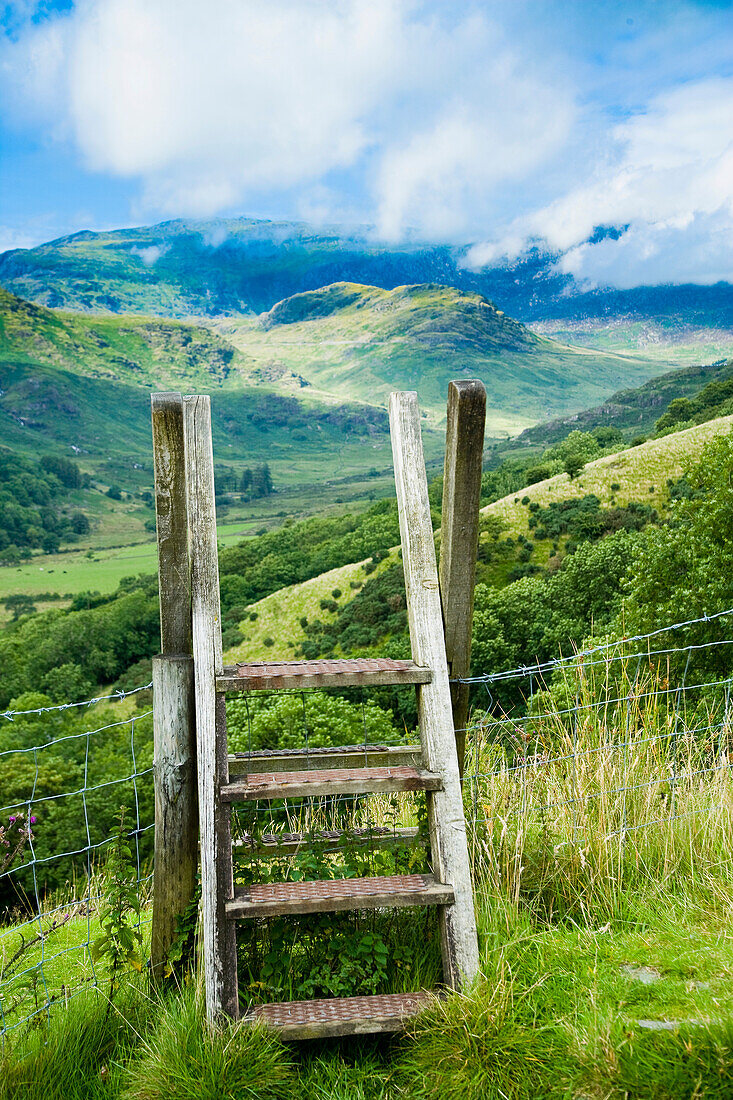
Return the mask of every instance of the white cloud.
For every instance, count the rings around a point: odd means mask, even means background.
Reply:
[[[151,245],[146,247],[133,246],[130,251],[133,255],[137,255],[145,266],[150,267],[154,266],[160,258],[170,250],[168,246]]]
[[[733,280],[733,221],[730,210],[723,208],[711,214],[696,214],[689,220],[670,219],[654,223],[646,222],[633,226],[618,240],[606,239],[595,244],[581,244],[570,250],[562,257],[559,266],[562,271],[572,274],[582,283],[628,288],[644,284],[648,285],[689,283],[708,284]]]
[[[564,140],[571,120],[572,98],[564,84],[524,73],[522,62],[506,46],[500,29],[483,14],[407,0],[207,0],[83,0],[69,14],[28,28],[18,43],[5,47],[7,80],[15,91],[15,108],[22,113],[32,104],[46,129],[75,143],[89,169],[140,180],[144,209],[180,215],[211,215],[263,195],[299,189],[302,207],[318,206],[333,174],[353,170],[363,213],[376,218],[385,234],[400,235],[409,224],[439,234],[464,229],[488,213],[493,189],[540,165]]]
[[[686,0],[668,6],[638,0],[591,8],[568,23],[566,3],[522,0],[506,6],[486,0],[131,0],[80,0],[71,11],[20,24],[3,44],[0,73],[9,116],[33,122],[44,139],[75,146],[89,170],[137,182],[140,198],[134,217],[207,216],[238,209],[284,209],[323,221],[372,221],[381,237],[396,239],[411,231],[438,240],[482,240],[467,257],[473,267],[518,255],[535,239],[562,253],[562,269],[592,283],[731,278],[733,78],[702,78],[707,58],[722,72],[727,33],[719,17]],[[630,226],[618,241],[582,244],[599,223]]]
[[[562,270],[591,282],[624,286],[661,282],[733,280],[733,126],[733,78],[717,78],[683,86],[654,98],[647,108],[614,127],[609,134],[608,153],[584,181],[553,202],[528,215],[516,219],[503,237],[470,250],[469,263],[474,267],[519,255],[529,239],[538,239],[565,253],[559,265]],[[594,244],[583,244],[597,225],[628,226],[628,231],[617,240],[607,238]]]

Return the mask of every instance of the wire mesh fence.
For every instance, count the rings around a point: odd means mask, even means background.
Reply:
[[[628,890],[664,896],[665,889],[697,883],[718,890],[733,860],[733,777],[731,773],[731,610],[620,639],[613,638],[551,661],[471,677],[472,695],[463,788],[476,891],[536,909],[548,917],[581,912],[605,920]],[[137,881],[143,891],[149,882],[154,818],[151,709],[148,685],[135,691],[73,705],[0,713],[0,870],[0,1036],[100,982],[90,951],[101,887],[99,869],[121,805],[126,805]],[[405,794],[317,796],[253,802],[237,807],[233,818],[237,883],[419,872],[430,867],[424,795]],[[353,766],[374,766],[380,753],[419,751],[414,690],[377,688],[250,694],[228,702],[229,750],[239,757],[234,766],[247,772],[258,754],[261,769],[322,768],[349,752]],[[273,990],[260,981],[259,994],[271,1000]],[[259,981],[253,965],[248,979]]]
[[[150,684],[133,690],[77,703],[0,712],[0,1038],[29,1020],[48,1014],[54,1002],[67,1002],[101,980],[89,948],[96,931],[100,892],[99,868],[123,810],[134,863],[131,874],[141,891],[148,882],[154,820],[152,769],[152,710],[139,707],[150,703]]]
[[[529,900],[554,915],[576,910],[612,915],[630,890],[648,896],[707,882],[712,890],[727,876],[733,849],[733,778],[731,774],[731,691],[729,630],[731,610],[619,640],[614,639],[554,661],[471,678],[477,696],[467,737],[469,749],[464,785],[476,881],[514,901]]]

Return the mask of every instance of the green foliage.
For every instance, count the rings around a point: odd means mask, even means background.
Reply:
[[[663,433],[669,430],[679,430],[682,425],[698,424],[717,417],[729,414],[733,409],[733,377],[722,379],[714,379],[695,394],[689,397],[677,397],[670,402],[665,413],[657,421],[655,427],[656,433]]]
[[[328,997],[344,997],[377,994],[425,978],[430,970],[429,985],[437,980],[438,946],[434,914],[413,912],[399,916],[376,912],[320,913],[294,918],[275,918],[242,931],[238,942],[245,992],[251,1002]],[[235,883],[322,880],[427,872],[425,847],[376,846],[351,829],[352,811],[358,813],[358,800],[351,806],[334,806],[332,823],[342,834],[338,849],[334,851],[316,828],[308,832],[308,842],[284,868],[279,854],[252,857],[245,855],[235,869]],[[248,838],[256,844],[262,832],[262,819],[245,811],[236,818],[240,827],[245,821]],[[398,799],[393,795],[384,822],[396,826],[399,820]],[[369,811],[361,810],[365,825],[369,826]]]
[[[69,514],[62,509],[68,498],[69,490],[80,487],[83,478],[75,463],[64,459],[55,459],[45,456],[38,462],[14,453],[0,446],[0,562],[12,563],[20,557],[19,551],[40,548],[49,552],[57,550],[62,540],[73,541],[81,533],[80,524],[89,528],[87,517],[77,511]]]
[[[10,625],[0,636],[0,706],[6,706],[12,698],[42,685],[55,702],[74,702],[84,698],[91,686],[113,682],[135,663],[156,653],[159,647],[159,617],[156,579],[152,577],[124,578],[117,592],[112,597],[78,597],[69,610],[55,609],[28,617]]]
[[[7,610],[13,612],[13,622],[15,622],[21,617],[30,614],[35,613],[36,609],[34,601],[32,597],[28,595],[19,594],[6,597],[3,601]]]
[[[602,508],[598,497],[593,494],[588,494],[580,498],[572,498],[561,501],[553,501],[546,507],[532,508],[528,521],[530,529],[541,529],[547,538],[556,539],[563,535],[568,535],[574,544],[589,540],[595,540],[610,532],[621,530],[640,530],[648,524],[657,521],[657,512],[648,505],[632,501],[624,507]]]
[[[395,563],[377,576],[369,579],[350,602],[335,607],[336,617],[325,623],[317,619],[305,625],[306,638],[301,644],[301,653],[308,659],[331,655],[337,651],[349,653],[372,648],[389,637],[402,637],[406,634],[407,622],[403,569],[401,563]]]
[[[574,554],[566,558],[558,571],[550,575],[523,578],[499,590],[481,584],[476,587],[472,655],[472,664],[476,673],[506,669],[545,660],[561,651],[568,652],[574,642],[578,643],[593,629],[597,630],[613,622],[621,604],[621,585],[631,565],[635,541],[639,536],[624,529],[593,543],[583,543]]]
[[[100,848],[114,830],[121,798],[133,806],[136,793],[131,779],[133,730],[130,721],[120,722],[120,713],[110,706],[20,715],[0,726],[0,785],[4,804],[22,808],[32,802],[32,813],[38,818],[33,845],[36,867],[19,869],[0,881],[0,915],[18,904],[19,891],[32,899],[37,889],[41,896],[88,871],[85,849],[89,843]],[[152,777],[152,718],[148,715],[134,718],[135,757],[139,774],[136,784],[141,823],[153,821],[154,805]],[[12,700],[17,710],[31,710],[51,705],[52,699],[35,691]],[[151,830],[137,837],[141,861],[149,858],[152,842]],[[86,738],[86,731],[105,727],[103,733]],[[64,853],[78,853],[51,859]]]
[[[585,462],[581,454],[577,453],[571,453],[565,458],[563,467],[565,472],[569,475],[571,481],[575,479],[580,473],[584,467]]]
[[[401,738],[393,724],[391,714],[375,704],[372,700],[351,702],[340,695],[328,695],[320,693],[270,695],[248,701],[234,696],[227,701],[227,722],[229,745],[233,751],[252,751],[297,748],[307,745],[316,748],[347,744],[396,744]]]
[[[60,456],[50,455],[44,455],[39,462],[42,469],[54,475],[62,485],[68,489],[78,489],[83,487],[86,479],[81,473],[77,464],[71,460]]]
[[[338,566],[365,558],[387,550],[399,541],[399,527],[395,501],[380,501],[363,514],[309,519],[259,536],[222,551],[220,557],[221,586],[223,615],[233,606],[251,603],[283,587],[311,578]]]
[[[685,496],[673,501],[671,521],[663,527],[650,527],[638,541],[626,587],[625,618],[627,628],[633,633],[647,632],[666,624],[700,617],[733,607],[733,435],[716,437],[704,450],[699,462],[686,472]],[[699,624],[685,633],[686,643],[703,644],[730,638],[730,620],[725,618]],[[730,662],[727,646],[691,653],[691,666],[720,674],[729,672]]]
[[[140,920],[141,908],[137,870],[125,825],[125,806],[120,806],[117,827],[107,850],[103,899],[97,912],[101,933],[91,942],[90,951],[93,959],[104,963],[108,969],[110,981],[110,1007],[119,989],[121,978],[128,967],[141,974],[143,965]]]

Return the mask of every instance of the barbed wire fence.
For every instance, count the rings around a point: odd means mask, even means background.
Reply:
[[[549,909],[567,903],[594,904],[633,882],[669,882],[675,874],[698,874],[709,864],[733,857],[733,777],[731,770],[733,708],[730,658],[732,609],[624,638],[614,638],[555,659],[467,678],[473,692],[463,784],[475,883],[515,902],[542,894],[553,879]],[[149,685],[78,703],[0,712],[0,968],[0,1038],[101,982],[90,951],[100,891],[98,868],[114,832],[117,808],[127,805],[137,885],[150,890],[153,822],[152,709],[119,714],[120,704],[148,702]],[[290,858],[316,830],[329,853],[338,854],[343,823],[350,818],[346,844],[366,862],[371,860],[370,844],[383,842],[388,832],[401,849],[416,840],[414,801],[409,794],[360,810],[359,797],[335,803],[310,797],[284,811],[266,807],[241,822],[239,848],[244,859],[256,840],[280,858]],[[327,750],[307,692],[298,691],[299,725],[290,729],[290,752],[316,759]],[[363,692],[358,695],[363,743],[350,746],[368,761],[381,739]],[[250,753],[253,719],[245,699],[241,747]],[[684,844],[671,843],[682,829]],[[717,637],[703,636],[713,623]]]
[[[126,829],[134,854],[134,877],[137,888],[144,892],[150,880],[149,863],[154,822],[151,709],[137,709],[124,716],[118,712],[126,700],[147,702],[152,683],[79,702],[0,712],[0,982],[0,1046],[10,1031],[49,1013],[54,1003],[67,1003],[91,986],[99,985],[101,975],[89,950],[94,936],[94,920],[101,897],[97,867],[114,836],[122,805],[126,810]]]

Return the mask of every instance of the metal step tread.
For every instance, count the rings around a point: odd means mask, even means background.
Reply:
[[[436,1002],[436,994],[423,990],[409,993],[377,995],[267,1004],[255,1007],[244,1016],[245,1021],[264,1023],[267,1027],[278,1030],[282,1039],[304,1039],[398,1031],[409,1021]]]
[[[226,915],[231,919],[239,919],[336,911],[453,904],[454,892],[451,886],[436,882],[433,875],[413,874],[264,884],[256,884],[235,891],[233,899],[225,902]]]
[[[437,790],[442,789],[442,780],[439,775],[420,768],[402,765],[390,767],[340,768],[305,771],[266,772],[247,774],[221,787],[221,797],[223,801],[237,801],[302,797],[329,795],[354,795],[364,793]]]
[[[354,659],[331,659],[240,664],[225,668],[222,675],[217,677],[216,686],[219,692],[254,690],[299,689],[347,686],[372,686],[429,683],[432,679],[432,670],[416,665],[412,660],[396,660],[385,658],[358,658]]]

